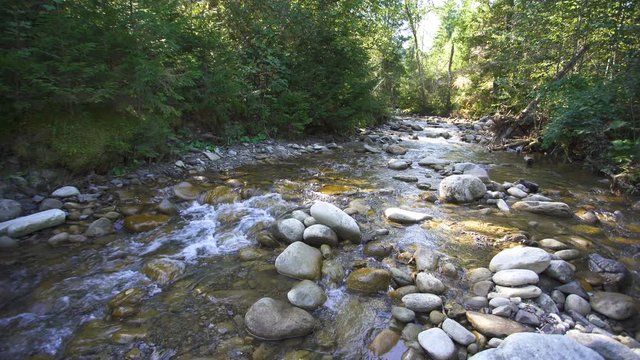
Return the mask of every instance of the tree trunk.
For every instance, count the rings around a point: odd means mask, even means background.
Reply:
[[[571,59],[553,78],[550,83],[554,83],[558,81],[564,77],[567,73],[571,71],[576,64],[588,49],[589,47],[588,45],[584,45],[580,51],[574,55]],[[522,125],[526,123],[530,120],[530,117],[535,110],[541,99],[541,95],[539,93],[525,108],[519,115],[516,122]]]
[[[416,63],[419,80],[419,90],[421,103],[421,107],[425,108],[427,103],[426,98],[426,89],[425,82],[421,60],[420,55],[420,51],[418,42],[417,27],[416,23],[420,19],[414,18],[415,15],[410,8],[409,0],[405,0],[404,4],[405,12],[407,17],[412,34],[414,42]]]
[[[452,63],[455,49],[453,39],[451,43],[451,48],[448,66],[448,79],[447,98],[446,102],[447,114],[450,115],[452,110],[451,96],[453,84]]]

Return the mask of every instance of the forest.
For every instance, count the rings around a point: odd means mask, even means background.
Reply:
[[[604,173],[636,184],[640,179],[640,7],[636,0],[464,0],[458,1],[384,0],[6,0],[0,10],[0,153],[31,165],[62,167],[74,172],[108,172],[113,166],[159,160],[195,144],[189,142],[198,131],[212,133],[219,144],[275,138],[297,138],[321,133],[348,134],[358,127],[375,125],[398,113],[476,118],[492,116],[501,142],[514,135],[526,138],[529,151],[542,151],[569,161],[583,161]],[[426,49],[421,28],[430,13],[441,19],[432,45]]]

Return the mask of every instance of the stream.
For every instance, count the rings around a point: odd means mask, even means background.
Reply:
[[[257,237],[275,221],[295,209],[307,209],[316,200],[328,201],[343,209],[358,206],[354,216],[366,238],[394,248],[389,256],[366,257],[362,245],[343,243],[333,249],[329,260],[347,273],[358,267],[386,268],[403,265],[397,256],[420,245],[438,250],[458,273],[446,282],[445,303],[462,302],[470,290],[463,280],[466,269],[487,266],[492,256],[510,244],[498,241],[507,235],[525,233],[533,242],[547,237],[570,243],[585,253],[596,252],[625,264],[636,280],[640,275],[640,214],[631,210],[633,198],[611,194],[608,182],[577,165],[537,156],[533,167],[526,166],[522,154],[511,152],[488,152],[484,146],[461,141],[466,133],[453,123],[439,119],[406,118],[404,122],[425,128],[412,134],[383,127],[378,134],[401,140],[400,144],[409,150],[404,156],[362,152],[362,141],[347,142],[330,151],[267,163],[248,165],[222,173],[210,172],[182,179],[207,190],[229,179],[239,179],[254,195],[229,204],[202,205],[195,201],[177,201],[179,212],[163,225],[149,231],[133,234],[122,230],[122,221],[116,223],[117,232],[91,242],[53,247],[44,241],[0,254],[0,357],[4,359],[283,359],[399,359],[408,348],[401,339],[387,354],[375,355],[368,347],[375,336],[392,322],[390,307],[398,301],[384,293],[369,295],[347,291],[342,279],[333,281],[326,276],[319,282],[328,300],[311,314],[319,322],[314,332],[306,337],[277,341],[262,341],[246,332],[242,319],[250,306],[264,296],[287,301],[287,293],[298,281],[278,274],[273,262],[286,245],[271,248],[259,244]],[[425,194],[435,193],[443,176],[437,169],[417,165],[425,157],[456,163],[470,162],[485,167],[494,182],[501,183],[525,179],[538,183],[546,196],[568,204],[576,214],[590,210],[596,214],[600,223],[591,226],[577,218],[565,219],[522,212],[502,213],[496,206],[479,203],[456,205],[425,201]],[[130,186],[120,190],[130,195],[118,205],[136,204],[148,209],[172,193],[172,184]],[[390,207],[400,207],[428,214],[434,218],[417,225],[400,225],[386,221],[382,211]],[[114,316],[110,300],[127,289],[134,289],[137,299],[130,314]],[[155,279],[142,269],[154,259],[163,259],[180,270],[172,279]],[[431,190],[419,190],[415,184],[392,179],[399,174],[419,177],[419,182],[430,184]],[[412,160],[411,168],[399,171],[386,168],[390,159]],[[388,235],[374,235],[378,229],[388,229]],[[585,263],[577,260],[578,270],[587,268]],[[631,292],[638,295],[637,280]],[[438,136],[445,131],[450,137]]]

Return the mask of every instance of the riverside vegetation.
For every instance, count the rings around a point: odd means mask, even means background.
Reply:
[[[306,136],[320,132],[342,133],[386,119],[395,109],[443,115],[457,114],[472,118],[497,114],[500,146],[512,144],[514,136],[530,150],[543,150],[571,160],[583,160],[616,179],[621,186],[632,189],[638,178],[638,96],[640,80],[638,7],[637,1],[592,1],[532,2],[507,0],[487,1],[442,1],[437,7],[423,0],[274,1],[161,1],[9,0],[0,9],[0,131],[2,160],[13,154],[25,166],[63,167],[75,172],[107,172],[117,166],[161,159],[182,151],[184,142],[202,141],[197,134],[207,133],[206,142],[218,144],[250,139]],[[431,49],[421,48],[420,25],[428,13],[436,13],[442,21]]]

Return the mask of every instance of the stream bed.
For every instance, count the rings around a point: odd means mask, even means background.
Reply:
[[[444,263],[451,264],[456,273],[446,279],[445,304],[462,303],[469,293],[469,286],[464,280],[467,269],[487,266],[493,255],[512,244],[501,240],[515,234],[524,234],[532,242],[549,237],[572,244],[585,253],[595,252],[623,263],[635,281],[627,291],[638,296],[637,279],[640,274],[640,215],[630,207],[638,199],[610,194],[608,182],[577,165],[537,157],[532,167],[526,165],[521,154],[513,152],[488,152],[484,146],[463,141],[465,130],[443,119],[413,119],[403,119],[404,123],[419,126],[422,130],[396,131],[386,126],[372,132],[375,140],[387,136],[409,150],[405,155],[363,152],[361,141],[348,142],[332,149],[288,159],[249,165],[224,172],[207,172],[182,179],[206,191],[233,178],[252,191],[233,202],[213,205],[173,198],[180,211],[163,224],[151,230],[133,234],[124,230],[122,220],[114,222],[117,232],[88,242],[51,247],[45,240],[54,233],[43,231],[42,240],[0,254],[0,354],[3,359],[364,359],[399,359],[409,349],[401,339],[386,354],[375,354],[369,346],[378,333],[392,324],[391,307],[399,301],[387,293],[363,294],[347,290],[343,281],[347,274],[358,267],[386,268],[399,266],[406,269],[401,256],[421,245],[441,252]],[[325,274],[319,282],[328,300],[311,314],[318,322],[312,335],[280,341],[262,341],[248,334],[242,319],[251,305],[264,296],[287,302],[287,293],[298,281],[277,273],[273,262],[287,244],[270,244],[260,238],[276,220],[296,209],[307,210],[316,199],[355,210],[352,214],[364,234],[362,244],[341,243],[327,256],[335,268],[344,270],[344,277],[335,280]],[[437,168],[417,165],[425,157],[441,162],[478,164],[486,169],[491,179],[499,184],[524,179],[538,183],[544,195],[568,204],[576,215],[589,211],[598,216],[598,224],[588,224],[577,217],[566,219],[513,211],[507,214],[483,202],[455,206],[432,200],[443,174]],[[161,200],[171,196],[173,184],[137,185],[121,188],[118,205],[150,209]],[[389,207],[400,207],[431,215],[432,219],[419,224],[405,225],[388,222],[382,212]],[[391,251],[387,256],[373,257],[364,255],[365,242],[374,240]],[[413,163],[407,170],[398,171],[387,168],[390,159],[402,159]],[[132,301],[121,307],[111,299],[130,288]],[[399,175],[416,176],[424,191],[414,183],[393,179]],[[169,278],[153,277],[159,271],[170,274]],[[578,270],[587,268],[583,261],[575,261]],[[148,264],[161,258],[155,269]],[[120,307],[125,313],[114,313]]]

